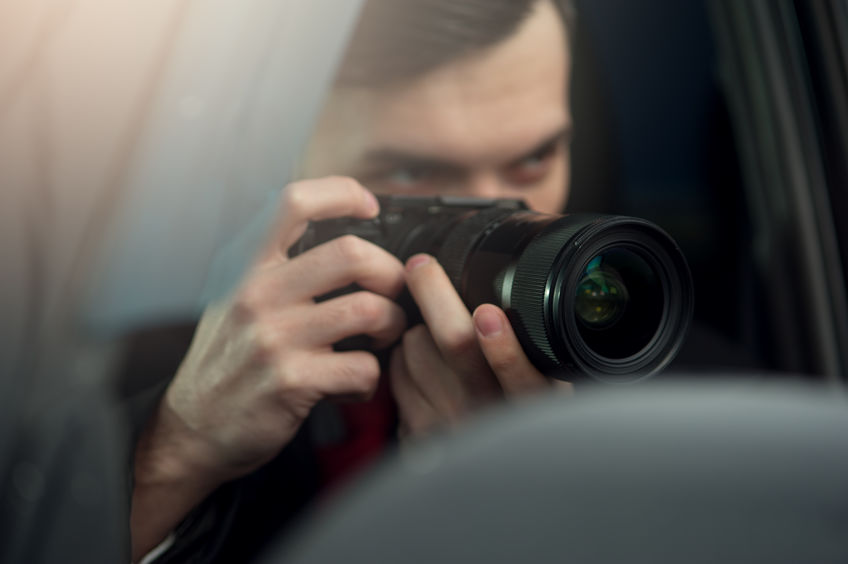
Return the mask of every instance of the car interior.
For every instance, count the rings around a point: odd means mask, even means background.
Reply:
[[[251,520],[226,506],[290,495],[280,469],[299,455],[297,443],[258,473],[276,490],[221,488],[217,505],[201,506],[184,523],[218,520],[253,541],[262,562],[600,562],[846,562],[848,513],[848,283],[848,3],[844,0],[578,0],[571,97],[573,122],[571,195],[565,213],[603,213],[645,218],[669,233],[686,257],[694,285],[694,316],[676,358],[663,372],[636,384],[577,383],[574,395],[554,394],[488,409],[463,426],[393,449],[339,493],[297,513],[309,501],[304,490]],[[306,139],[361,1],[293,0],[279,3],[190,3],[157,13],[153,2],[127,16],[118,5],[89,11],[35,2],[9,36],[25,47],[0,53],[0,63],[21,59],[22,65],[0,74],[0,257],[8,264],[0,306],[0,560],[14,562],[129,562],[126,485],[139,424],[180,365],[203,307],[235,286],[252,253],[210,285],[217,253],[248,225],[244,249],[255,250],[274,217],[254,212],[268,208],[269,186],[284,186]],[[114,18],[108,37],[114,54],[92,43],[74,47],[63,33],[81,35],[102,16]],[[197,537],[173,561],[215,549],[222,538]],[[308,61],[285,41],[306,44],[323,33],[328,36]],[[315,480],[313,467],[304,467],[285,478]],[[70,77],[72,88],[55,97],[49,88]],[[129,29],[144,39],[143,46],[123,42]],[[287,518],[285,534],[261,546]]]

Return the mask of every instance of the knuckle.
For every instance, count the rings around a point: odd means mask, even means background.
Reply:
[[[266,366],[279,363],[278,352],[280,340],[276,334],[266,328],[258,327],[250,337],[252,343],[251,352],[252,361],[259,366]]]
[[[230,309],[236,321],[243,322],[249,322],[255,320],[259,315],[261,311],[261,305],[264,301],[264,291],[256,285],[248,285],[242,288],[231,303]]]
[[[345,261],[346,265],[354,266],[364,261],[368,255],[367,248],[365,241],[354,235],[347,234],[341,236],[334,240],[334,247],[338,255],[340,260]]]
[[[308,187],[304,181],[299,181],[288,184],[284,189],[282,195],[282,200],[284,213],[298,217],[305,215],[307,207],[306,202]]]
[[[363,293],[356,296],[353,302],[353,315],[364,324],[370,326],[379,321],[383,317],[380,305],[372,298],[367,294]]]
[[[466,330],[459,328],[449,328],[444,331],[441,338],[442,346],[450,355],[463,356],[473,351],[478,347],[476,337],[472,331]]]
[[[236,315],[243,319],[252,319],[258,317],[262,312],[267,310],[273,299],[275,294],[279,290],[272,282],[269,277],[260,272],[250,273],[235,294],[230,303],[230,307]]]
[[[352,302],[352,314],[359,320],[368,326],[373,326],[381,324],[386,318],[386,310],[387,304],[378,299],[376,295],[366,292],[360,292],[355,295]]]
[[[228,308],[229,312],[229,318],[238,325],[246,324],[255,319],[256,311],[251,305],[248,299],[242,296],[239,296],[231,302]]]
[[[310,373],[304,370],[303,362],[300,362],[296,357],[289,359],[279,359],[276,364],[277,372],[277,376],[275,382],[275,390],[280,397],[285,397],[293,391],[297,390],[301,390],[307,386],[307,382],[304,375]]]
[[[343,372],[339,375],[346,381],[351,392],[361,394],[372,394],[376,389],[379,381],[380,373],[379,366],[375,358],[370,355],[362,355],[361,360],[342,364],[340,370]]]

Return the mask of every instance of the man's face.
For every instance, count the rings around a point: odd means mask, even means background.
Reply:
[[[568,193],[571,118],[567,101],[570,65],[563,24],[554,6],[547,0],[541,0],[515,34],[483,52],[460,58],[412,80],[381,89],[338,87],[332,92],[309,147],[303,172],[310,177],[337,174],[351,175],[378,194],[443,195],[523,198],[535,210],[554,213],[563,209]]]

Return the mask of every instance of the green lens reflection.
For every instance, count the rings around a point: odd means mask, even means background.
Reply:
[[[629,300],[629,294],[620,276],[616,270],[604,264],[604,255],[599,255],[588,263],[583,277],[578,284],[575,299],[575,311],[578,319],[589,328],[598,330],[609,328],[619,321],[623,315]]]

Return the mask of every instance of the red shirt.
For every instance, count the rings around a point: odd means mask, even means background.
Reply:
[[[397,410],[388,383],[388,378],[382,377],[374,396],[368,401],[336,404],[346,431],[345,435],[340,441],[317,447],[317,456],[321,474],[323,488],[325,492],[333,489],[367,466],[378,458],[393,439],[397,420]]]

